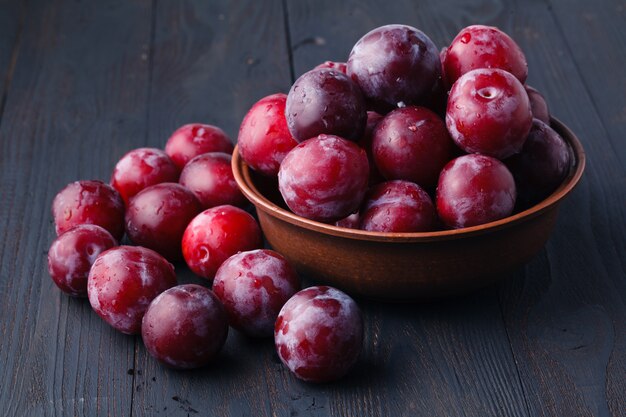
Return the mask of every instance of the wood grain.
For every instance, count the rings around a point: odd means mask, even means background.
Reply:
[[[0,122],[3,114],[6,101],[6,91],[10,83],[13,73],[15,60],[19,46],[20,37],[25,17],[25,8],[22,2],[7,0],[0,0]]]
[[[0,316],[2,320],[0,330],[0,408],[5,416],[129,415],[133,379],[125,371],[132,366],[134,339],[117,333],[93,314],[87,300],[71,299],[57,290],[47,273],[46,251],[54,236],[50,215],[51,199],[65,184],[76,179],[107,178],[121,149],[128,149],[137,137],[144,137],[147,84],[145,75],[149,66],[141,56],[150,39],[150,22],[143,22],[142,17],[150,14],[150,4],[145,2],[111,1],[101,4],[60,1],[30,1],[0,129],[0,237]]]
[[[595,53],[597,46],[609,41],[608,34],[615,34],[617,22],[624,19],[618,15],[609,20],[609,2],[594,5],[592,13],[601,13],[607,20],[606,31],[598,31],[599,25],[590,26],[587,6],[582,2],[553,2],[558,8],[544,2],[520,2],[512,18],[511,27],[516,38],[526,52],[530,66],[530,82],[544,92],[554,114],[571,127],[582,140],[588,155],[588,168],[582,185],[563,205],[557,227],[542,257],[529,264],[526,270],[502,289],[502,298],[508,330],[529,402],[538,415],[571,415],[616,416],[623,415],[626,401],[626,306],[624,300],[626,290],[623,257],[625,231],[624,144],[611,138],[623,128],[608,116],[614,110],[607,107],[619,100],[622,77],[616,77],[615,94],[608,93],[605,86],[601,87],[591,69],[610,68],[611,56]],[[603,88],[605,97],[601,96],[594,88]]]
[[[567,46],[567,52],[571,57],[578,73],[581,77],[584,90],[591,100],[592,108],[598,115],[607,129],[607,138],[624,173],[626,171],[626,145],[623,139],[626,135],[626,79],[623,75],[623,67],[626,63],[626,42],[622,39],[626,20],[626,2],[622,0],[600,0],[594,3],[584,2],[570,2],[562,0],[546,0],[551,7],[555,25],[562,34]],[[613,92],[607,95],[607,87]]]
[[[552,1],[551,8],[555,23],[562,33],[585,91],[589,97],[595,113],[602,123],[602,130],[587,129],[590,133],[603,139],[597,147],[595,140],[591,140],[593,163],[601,179],[603,192],[597,194],[604,202],[602,212],[592,216],[593,219],[602,218],[607,220],[601,224],[604,228],[602,236],[594,236],[597,245],[603,247],[601,253],[604,263],[609,264],[617,273],[609,276],[617,286],[624,302],[626,301],[626,257],[620,255],[626,252],[626,203],[626,162],[626,99],[626,78],[621,75],[626,64],[626,41],[620,40],[626,26],[626,2],[617,0],[604,0],[594,5],[583,2],[569,3],[561,1]],[[600,45],[612,45],[604,53],[592,53]]]
[[[150,102],[149,133],[148,142],[156,146],[163,146],[170,134],[182,124],[194,122],[210,123],[222,128],[236,141],[240,122],[253,103],[265,96],[278,92],[287,92],[291,84],[290,79],[281,2],[275,0],[258,4],[247,1],[232,2],[224,1],[207,2],[192,0],[157,2],[155,21],[155,35]]]

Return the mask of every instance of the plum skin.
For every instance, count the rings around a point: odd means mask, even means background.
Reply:
[[[550,123],[550,114],[548,106],[546,101],[543,95],[536,89],[528,85],[524,85],[524,86],[529,98],[529,102],[531,106],[531,110],[533,117],[540,120],[545,123],[549,125]]]
[[[221,205],[231,205],[240,207],[244,207],[248,202],[241,192],[235,180],[231,165],[231,155],[226,153],[218,152],[212,152],[199,155],[195,157],[187,163],[181,173],[179,181],[180,184],[191,191],[200,203],[203,209],[209,208]]]
[[[162,293],[153,300],[142,319],[141,333],[144,344],[149,353],[160,362],[169,367],[181,370],[198,368],[207,365],[217,356],[224,344],[228,333],[228,326],[225,312],[219,300],[210,289],[195,284],[186,284],[170,288]]]
[[[196,156],[206,153],[213,152],[222,152],[232,154],[233,150],[233,146],[230,139],[223,130],[216,126],[198,123],[193,123],[180,126],[170,137],[166,143],[165,148],[165,152],[181,171],[187,163]]]
[[[363,198],[367,188],[369,168],[366,152],[354,143],[334,135],[321,135],[301,143],[287,155],[281,164],[278,176],[279,190],[288,207],[297,215],[314,220],[330,222],[344,217],[357,210]]]
[[[201,211],[201,207],[195,196],[188,189],[177,183],[161,183],[145,188],[130,200],[125,216],[126,222],[126,231],[129,238],[133,243],[156,251],[170,261],[182,260],[181,240],[188,223]]]
[[[431,99],[441,82],[441,64],[438,49],[426,34],[412,26],[393,24],[379,27],[372,30],[359,39],[352,49],[347,62],[347,74],[358,84],[372,109],[385,114],[402,102],[407,105],[426,105]]]
[[[229,324],[233,327],[249,336],[256,337],[265,337],[272,336],[275,322],[280,310],[290,297],[300,290],[300,283],[297,273],[285,258],[277,252],[266,249],[259,249],[250,251],[241,252],[230,257],[221,265],[216,274],[213,285],[213,290],[224,306],[228,317]]]
[[[451,88],[446,113],[446,125],[453,140],[460,148],[469,153],[480,153],[500,159],[504,159],[520,151],[530,131],[532,123],[532,114],[528,96],[522,84],[511,73],[498,69],[475,69],[461,76]]]
[[[485,155],[471,154],[458,157],[449,162],[443,169],[438,182],[436,201],[437,212],[441,220],[449,227],[456,228],[475,226],[504,218],[512,214],[516,199],[516,189],[515,182],[511,173],[501,161]]]
[[[515,180],[518,192],[518,205],[520,209],[528,208],[546,198],[561,184],[568,172],[572,158],[570,148],[557,132],[539,119],[533,119],[533,126],[521,152],[503,161],[510,170]]]
[[[89,273],[87,288],[89,301],[94,311],[106,322],[118,331],[127,334],[138,334],[141,329],[141,323],[143,316],[151,301],[162,292],[176,285],[177,281],[173,266],[164,258],[156,252],[149,249],[137,246],[118,246],[103,252],[97,257]]]
[[[433,203],[427,192],[417,184],[408,181],[396,180],[381,183],[371,188],[362,207],[360,228],[367,231],[386,232],[425,232],[434,230],[436,226],[436,211]]]
[[[472,70],[482,68],[499,68],[512,74],[523,84],[528,76],[528,65],[523,52],[516,42],[508,35],[495,27],[480,25],[473,25],[465,28],[460,31],[446,50],[442,52],[442,62],[448,86],[452,85],[462,75]]]
[[[337,70],[326,68],[321,68],[308,71],[297,79],[291,88],[287,97],[285,108],[285,114],[289,130],[296,141],[301,142],[321,134],[336,135],[348,140],[356,141],[361,138],[365,127],[367,118],[365,100],[359,87],[345,74]]]
[[[347,73],[347,64],[344,62],[328,61],[326,61],[313,68],[315,69],[328,68],[337,70],[345,74]]]
[[[178,168],[166,153],[162,150],[155,148],[137,148],[126,153],[117,163],[112,174],[110,183],[120,194],[125,204],[128,204],[130,199],[143,189],[149,186],[165,182],[178,182],[180,172]]]
[[[254,104],[245,116],[240,126],[238,138],[238,148],[242,158],[251,168],[267,176],[276,176],[282,161],[288,152],[298,144],[289,131],[285,114],[287,95],[278,93],[263,98]]]
[[[89,224],[83,224],[75,227],[57,237],[51,245],[48,254],[48,270],[51,277],[59,289],[70,296],[81,297],[87,297],[87,282],[90,269],[95,260],[100,253],[117,245],[116,241],[108,231],[100,226]]]
[[[242,209],[228,205],[223,205],[208,209],[198,214],[188,225],[183,235],[182,242],[183,256],[188,266],[195,274],[212,281],[217,270],[226,259],[238,252],[256,249],[262,247],[262,238],[260,229],[255,219]]]
[[[409,106],[404,108],[396,109],[385,116],[374,129],[372,143],[372,154],[379,172],[388,180],[405,180],[413,182],[425,188],[435,187],[441,170],[451,158],[454,145],[443,120],[435,113],[424,107]]]
[[[383,115],[373,111],[367,111],[367,120],[365,129],[363,135],[357,144],[366,151],[367,156],[370,169],[369,179],[368,183],[371,185],[384,181],[385,179],[379,171],[375,163],[372,151],[373,134],[376,127],[383,119]]]
[[[342,219],[338,220],[333,223],[334,226],[352,229],[360,229],[360,216],[359,212],[355,212]]]
[[[99,180],[82,180],[70,183],[55,196],[52,206],[52,212],[57,236],[80,224],[94,224],[102,227],[111,233],[114,238],[119,241],[124,235],[124,203],[119,193],[112,187]]]
[[[304,289],[294,295],[282,308],[276,322],[274,334],[278,356],[296,377],[305,381],[318,383],[332,381],[343,377],[356,362],[362,348],[363,336],[363,321],[357,304],[346,294],[334,288],[326,286],[318,286]]]

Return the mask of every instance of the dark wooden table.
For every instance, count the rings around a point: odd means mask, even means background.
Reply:
[[[0,416],[406,416],[626,416],[626,29],[626,1],[620,0],[440,1],[252,1],[154,0],[150,1],[0,0]],[[359,300],[365,315],[366,334],[363,354],[350,376],[333,384],[313,385],[298,382],[278,360],[271,341],[251,341],[232,331],[216,364],[200,371],[176,372],[163,368],[146,353],[140,338],[119,334],[92,313],[88,301],[62,296],[46,273],[46,250],[55,237],[49,209],[52,198],[66,183],[78,179],[107,179],[117,158],[133,147],[161,146],[178,125],[197,120],[222,126],[235,140],[240,120],[254,101],[268,94],[288,90],[294,77],[326,59],[345,60],[354,42],[369,29],[387,23],[407,23],[426,31],[439,47],[448,44],[461,27],[475,23],[495,25],[510,33],[525,50],[530,69],[529,83],[545,93],[554,115],[573,128],[585,146],[589,162],[582,183],[562,206],[556,230],[543,251],[524,267],[504,277],[500,284],[463,298],[422,305],[386,305]],[[183,282],[195,280],[183,266],[178,267]]]

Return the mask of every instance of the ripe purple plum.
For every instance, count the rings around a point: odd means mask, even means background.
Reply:
[[[440,219],[448,226],[454,228],[460,228],[478,225],[501,219],[512,214],[516,199],[516,186],[512,175],[505,165],[497,159],[476,153],[459,157],[449,162],[443,169],[438,182],[436,201],[436,206]]]
[[[165,152],[159,149],[153,148],[139,148],[130,151],[121,158],[116,165],[111,178],[111,184],[120,194],[125,204],[128,204],[130,199],[143,189],[153,185],[165,182],[177,182],[179,178],[180,170]]]
[[[171,135],[166,144],[165,149],[166,153],[180,170],[192,159],[197,156],[205,153],[214,152],[222,152],[232,154],[233,150],[233,146],[229,138],[223,130],[216,126],[207,124],[191,123],[180,127]]]
[[[70,183],[55,196],[52,206],[52,213],[55,225],[55,229],[58,236],[78,225],[85,224],[94,224],[100,226],[109,231],[114,238],[119,241],[124,235],[124,203],[119,193],[112,187],[99,180],[83,180]]]
[[[169,367],[176,369],[192,369],[204,366],[211,362],[219,352],[224,344],[228,333],[228,325],[223,307],[218,299],[211,290],[196,284],[185,284],[168,289],[153,300],[143,317],[141,333],[144,344],[149,353],[160,362]]]
[[[130,200],[126,213],[126,231],[129,238],[133,243],[156,251],[170,261],[176,261],[182,259],[181,242],[183,234],[188,224],[201,210],[201,206],[190,190],[177,183],[162,183],[145,188]]]
[[[453,143],[442,119],[432,111],[423,107],[410,106],[392,111],[378,124],[373,133],[372,146],[373,158],[380,173],[387,179],[392,180],[397,179],[410,181],[418,184],[422,187],[429,188],[436,185],[440,171],[447,162],[452,159]]]
[[[369,191],[361,212],[361,229],[369,231],[386,232],[423,232],[435,230],[437,216],[435,207],[428,193],[418,185],[408,181],[396,180],[378,184]]]
[[[336,135],[349,140],[355,141],[361,138],[365,127],[367,117],[364,97],[358,86],[346,75],[340,71],[327,68],[310,70],[298,78],[291,88],[287,97],[285,112],[288,128],[295,139],[299,142],[315,137],[321,134]]]
[[[454,142],[468,153],[480,153],[500,159],[504,159],[520,151],[529,133],[532,123],[531,107],[524,87],[511,73],[498,69],[478,69],[466,73],[457,80],[450,91],[446,115],[446,125]]]
[[[190,222],[185,231],[182,240],[183,257],[191,270],[198,275],[212,281],[217,270],[226,259],[239,252],[255,249],[262,247],[262,238],[260,229],[256,221],[250,214],[239,208],[228,205],[224,205],[208,209],[200,213]]]
[[[522,50],[512,38],[497,28],[481,25],[473,25],[462,29],[454,39],[449,47],[442,54],[444,71],[449,87],[460,77],[469,71],[481,68],[497,68],[511,73],[523,84],[528,76],[528,67],[526,59]]]
[[[426,34],[412,26],[393,24],[379,27],[367,33],[354,45],[347,62],[347,74],[361,89],[372,109],[382,113],[386,113],[399,105],[424,105],[431,101],[434,93],[440,86],[441,78],[441,65],[438,49]]]
[[[227,204],[240,207],[244,207],[248,202],[241,192],[235,180],[231,165],[231,155],[226,153],[218,152],[213,152],[197,156],[188,162],[181,173],[179,181],[180,184],[190,190],[200,203],[203,209]]]
[[[282,162],[278,176],[279,190],[288,207],[297,215],[311,219],[329,222],[345,217],[358,209],[366,192],[368,181],[369,168],[366,152],[354,143],[333,135],[322,135],[301,143],[292,150]]]
[[[106,322],[118,331],[127,334],[138,334],[141,330],[141,322],[147,308],[152,300],[164,291],[176,285],[177,281],[173,266],[164,258],[155,251],[138,246],[118,246],[103,252],[97,257],[89,273],[87,289],[90,303],[94,311]]]
[[[55,284],[65,293],[72,296],[81,297],[87,297],[87,281],[90,269],[95,260],[100,253],[117,245],[116,241],[109,232],[102,227],[90,224],[83,224],[75,227],[60,235],[52,244],[48,252],[48,271]]]
[[[265,97],[253,105],[244,118],[240,127],[238,139],[239,152],[246,163],[253,169],[267,176],[276,176],[282,161],[288,152],[295,147],[298,143],[294,138],[288,128],[285,113],[287,95],[278,93]]]
[[[569,171],[571,159],[571,152],[569,147],[559,134],[549,126],[538,119],[534,119],[533,126],[521,152],[504,161],[514,177],[518,193],[518,207],[527,208],[541,201],[550,195],[561,183]]]
[[[304,289],[294,295],[282,308],[276,322],[274,335],[277,352],[281,360],[297,378],[311,382],[326,382],[338,379],[345,375],[356,362],[362,348],[363,332],[363,323],[360,311],[354,300],[344,293],[334,288],[325,286],[318,286]]]
[[[230,257],[221,266],[216,273],[213,285],[213,290],[224,306],[228,317],[229,324],[236,329],[252,337],[269,337],[273,335],[274,324],[279,313],[284,304],[300,289],[300,282],[295,270],[283,256],[274,251],[266,249],[241,252]]]

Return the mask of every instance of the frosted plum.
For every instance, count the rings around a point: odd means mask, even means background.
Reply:
[[[373,133],[372,146],[373,158],[380,173],[386,178],[391,180],[398,179],[414,182],[423,187],[432,187],[436,185],[439,174],[444,165],[452,158],[453,143],[442,119],[428,108],[411,106],[392,111],[378,124]]]
[[[472,25],[461,30],[446,50],[442,52],[442,61],[447,82],[449,87],[462,75],[472,70],[482,68],[498,68],[513,74],[521,83],[525,83],[528,73],[528,65],[523,52],[514,40],[497,28],[481,25]]]
[[[205,366],[218,354],[225,342],[228,332],[228,326],[224,310],[220,302],[210,289],[194,284],[185,284],[168,289],[153,300],[143,317],[141,330],[142,338],[148,352],[160,362],[167,366],[177,369],[191,369]]]
[[[242,158],[251,168],[268,176],[276,176],[282,161],[288,152],[299,143],[293,137],[288,128],[285,113],[287,95],[278,93],[265,97],[253,105],[244,118],[239,129],[238,148]]]
[[[454,142],[468,153],[480,153],[500,159],[506,158],[520,151],[529,133],[532,123],[532,115],[528,96],[522,84],[508,72],[498,69],[478,69],[466,73],[457,80],[450,91],[446,115],[446,125]]]
[[[252,250],[254,251],[241,252],[232,256],[221,265],[216,274],[213,285],[213,290],[224,306],[231,326],[250,336],[257,337],[265,337],[272,336],[275,322],[280,310],[290,297],[300,289],[300,283],[296,272],[284,257],[275,251],[264,249]]]
[[[362,347],[363,333],[363,324],[360,311],[354,300],[344,293],[332,287],[320,286],[304,289],[293,296],[283,307],[276,322],[274,335],[277,352],[282,362],[300,379],[311,382],[325,382],[338,379],[345,375],[357,360]]]
[[[48,252],[48,271],[55,284],[65,293],[72,296],[87,297],[87,281],[90,269],[96,258],[100,253],[117,245],[116,241],[108,231],[99,226],[88,224],[83,224],[73,228],[59,236],[52,244]]]
[[[111,233],[115,239],[120,240],[124,233],[124,203],[119,193],[114,189],[101,181],[95,180],[84,180],[70,183],[55,196],[52,206],[52,213],[57,235],[61,235],[68,230],[78,225],[85,224],[94,224],[102,227]]]
[[[359,207],[367,188],[369,168],[365,151],[352,142],[333,135],[322,135],[301,143],[288,154],[282,162],[278,176],[279,190],[285,202],[294,213],[307,218],[322,221],[333,221],[347,216]]]
[[[222,152],[232,154],[233,150],[233,146],[230,139],[223,130],[216,126],[207,124],[191,123],[180,127],[171,135],[166,144],[165,148],[165,152],[181,171],[187,163],[196,156],[206,153],[213,152]]]
[[[393,24],[374,29],[366,34],[354,45],[347,62],[347,74],[359,85],[369,104],[374,110],[385,113],[399,105],[423,105],[430,101],[441,80],[441,64],[437,48],[427,35],[412,26]]]
[[[386,232],[424,232],[434,230],[436,226],[436,212],[435,207],[428,193],[416,184],[408,181],[395,180],[378,184],[369,191],[361,212],[361,229],[369,231]]]
[[[87,289],[90,303],[94,311],[107,323],[122,333],[131,334],[138,334],[141,329],[141,323],[143,316],[151,301],[161,293],[177,283],[174,268],[167,260],[157,253],[149,249],[137,246],[119,246],[103,252],[97,257],[89,273]]]
[[[121,158],[116,165],[111,178],[111,184],[120,194],[127,205],[131,198],[143,189],[149,186],[165,182],[177,182],[179,177],[179,169],[164,151],[154,148],[139,148],[130,151]]]
[[[179,183],[191,191],[198,200],[204,209],[226,204],[243,207],[247,204],[247,201],[241,192],[235,181],[231,165],[231,155],[219,152],[213,152],[197,156],[187,163],[180,176]]]
[[[291,88],[287,97],[285,112],[288,128],[295,139],[300,142],[322,134],[336,135],[346,139],[355,141],[361,138],[364,130],[367,116],[364,97],[358,86],[343,73],[337,70],[326,68],[310,70],[297,79]]]
[[[509,216],[513,211],[516,199],[516,189],[514,180],[512,175],[503,163],[496,159],[485,155],[473,154],[459,157],[449,162],[443,169],[438,182],[436,201],[436,206],[440,219],[448,226],[454,228],[468,227],[490,222]]]
[[[200,204],[191,192],[180,184],[172,183],[162,183],[145,188],[130,200],[126,213],[126,231],[129,238],[134,243],[154,250],[169,260],[174,261],[182,259],[181,240],[188,223],[202,210]]]

